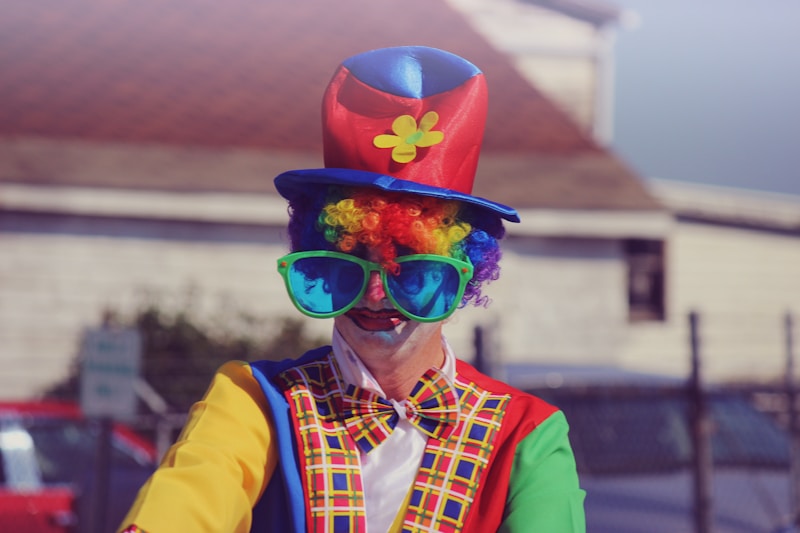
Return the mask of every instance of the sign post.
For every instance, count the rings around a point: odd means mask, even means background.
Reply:
[[[133,418],[136,414],[136,398],[135,385],[140,373],[141,351],[141,337],[136,329],[102,327],[87,330],[84,335],[81,353],[81,376],[80,401],[82,410],[86,416],[92,419],[96,433],[96,448],[92,491],[92,516],[78,518],[86,522],[81,529],[90,533],[100,533],[106,529],[106,519],[111,468],[111,450],[113,431],[113,420],[124,420]]]

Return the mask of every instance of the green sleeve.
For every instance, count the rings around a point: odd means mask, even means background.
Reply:
[[[585,493],[579,486],[574,457],[568,438],[568,424],[562,412],[558,411],[552,415],[519,443],[516,450],[509,482],[509,490],[503,522],[498,531],[504,533],[585,533],[585,519],[583,505]]]

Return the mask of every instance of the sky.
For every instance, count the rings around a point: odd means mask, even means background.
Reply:
[[[644,177],[676,180],[800,195],[800,0],[611,0],[614,4],[637,13],[638,23],[617,29],[616,55],[614,138],[611,148]]]

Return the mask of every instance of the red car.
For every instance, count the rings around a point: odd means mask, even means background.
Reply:
[[[46,402],[0,402],[0,531],[35,533],[61,533],[113,531],[120,523],[139,488],[156,467],[156,452],[153,446],[124,425],[114,424],[112,433],[106,490],[101,491],[101,501],[106,503],[100,511],[94,507],[97,454],[101,426],[99,422],[86,420],[76,404]]]

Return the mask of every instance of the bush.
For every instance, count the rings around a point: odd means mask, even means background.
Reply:
[[[297,357],[309,349],[330,342],[326,339],[307,336],[301,319],[283,318],[276,323],[241,313],[230,314],[227,318],[205,323],[185,310],[168,312],[151,303],[128,319],[118,320],[113,312],[104,313],[103,323],[123,327],[135,327],[142,333],[142,376],[167,402],[172,412],[183,413],[203,395],[215,371],[225,362],[231,360],[253,361],[262,359],[277,360]],[[80,392],[80,362],[77,357],[67,378],[46,391],[45,396],[49,398],[78,401]]]

